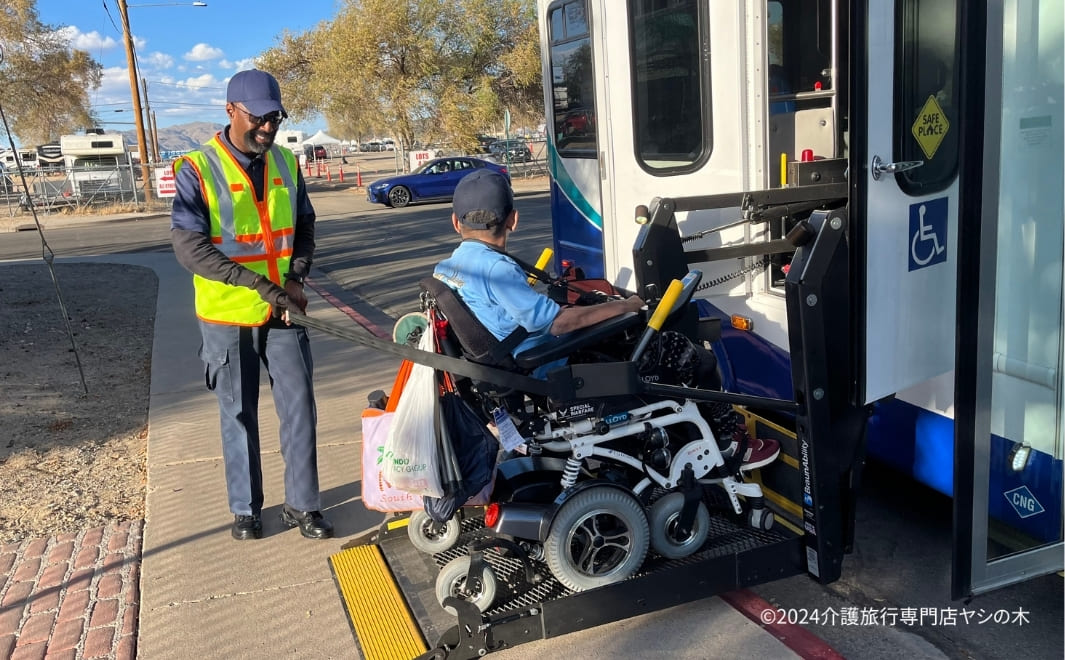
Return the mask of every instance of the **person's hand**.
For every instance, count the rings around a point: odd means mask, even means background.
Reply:
[[[301,313],[305,313],[308,302],[303,290],[303,286],[299,283],[293,280],[288,280],[285,284],[285,292],[287,295],[290,306],[285,308],[282,317],[287,326],[292,324],[288,313],[294,308]]]
[[[628,298],[627,298],[622,301],[626,306],[626,311],[639,311],[647,304],[638,295],[634,295]]]

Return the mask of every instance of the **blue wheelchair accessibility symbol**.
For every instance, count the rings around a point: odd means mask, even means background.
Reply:
[[[912,204],[909,211],[909,272],[947,261],[947,230],[948,198],[945,197]]]

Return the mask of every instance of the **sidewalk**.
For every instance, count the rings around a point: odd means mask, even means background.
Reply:
[[[324,512],[336,527],[337,539],[314,542],[283,526],[278,517],[283,498],[282,463],[278,447],[276,417],[264,374],[260,415],[266,499],[263,540],[238,542],[231,539],[215,397],[203,387],[202,365],[195,355],[200,340],[193,310],[191,279],[170,254],[144,253],[101,259],[152,267],[160,278],[150,388],[146,520],[139,521],[0,548],[0,567],[11,581],[0,607],[0,658],[83,658],[143,658],[147,660],[202,658],[353,658],[359,654],[326,560],[347,540],[380,524],[384,515],[364,509],[360,500],[360,415],[369,392],[390,385],[399,360],[312,331],[319,424],[319,466]],[[769,658],[811,657],[809,647],[831,656],[831,650],[800,628],[767,630],[721,599],[712,598],[554,639],[526,644],[498,655],[504,659],[564,656],[706,658],[745,656]],[[321,318],[350,321],[342,304],[334,305],[313,290],[325,278],[317,272],[311,280],[309,314]]]

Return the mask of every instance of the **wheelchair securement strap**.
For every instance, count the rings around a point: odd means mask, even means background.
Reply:
[[[529,334],[525,328],[519,325],[518,327],[496,345],[490,353],[490,356],[493,362],[500,363],[506,358],[511,356],[514,350]]]
[[[372,336],[364,331],[356,329],[350,325],[310,317],[299,313],[289,312],[289,318],[295,324],[321,331],[333,336],[358,343],[378,351],[392,354],[415,363],[425,365],[435,369],[476,379],[541,396],[552,396],[554,389],[547,381],[508,371],[478,364],[462,359],[420,350],[403,344],[399,344]],[[504,340],[509,341],[513,334]]]

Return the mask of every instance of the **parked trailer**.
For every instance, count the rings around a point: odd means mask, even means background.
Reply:
[[[96,199],[117,197],[132,192],[134,188],[132,163],[125,147],[123,137],[119,134],[62,135],[60,143],[72,195],[80,199]]]

